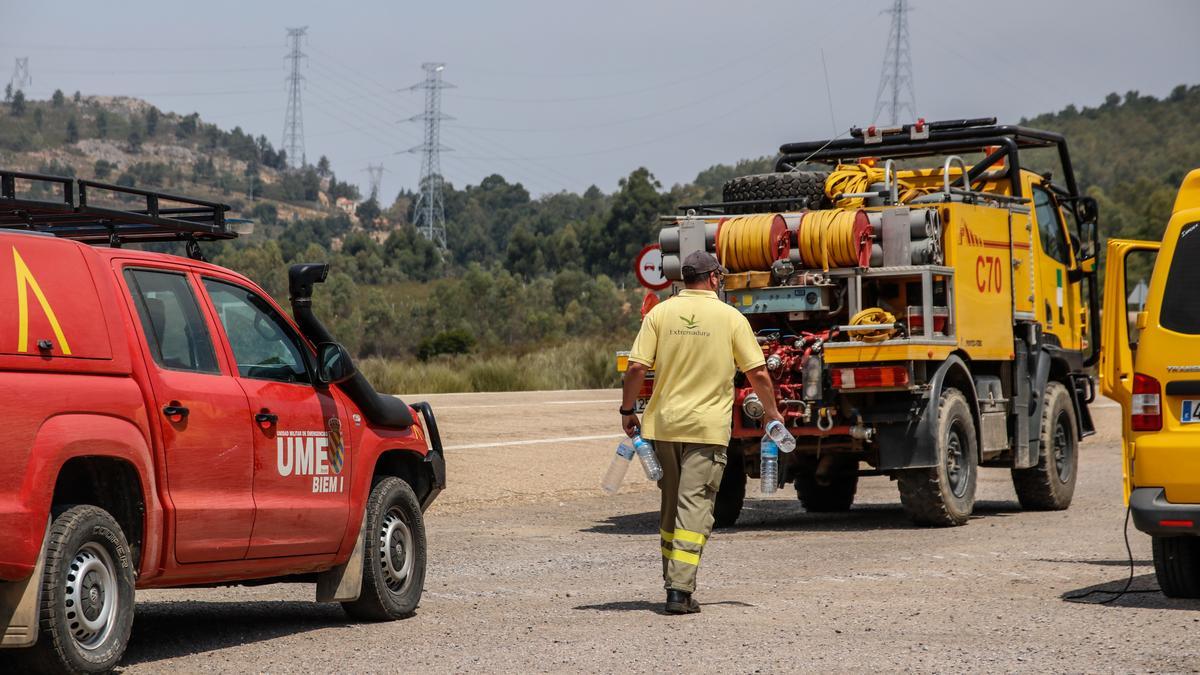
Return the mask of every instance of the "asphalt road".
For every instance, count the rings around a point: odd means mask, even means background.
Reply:
[[[427,515],[430,552],[425,596],[416,617],[388,624],[351,624],[337,605],[315,605],[311,586],[286,585],[245,588],[140,592],[133,639],[122,666],[126,672],[506,671],[511,672],[684,671],[739,672],[911,670],[932,671],[1180,671],[1200,669],[1200,602],[1170,600],[1155,592],[1136,592],[1107,604],[1090,604],[1113,596],[1070,597],[1090,590],[1122,588],[1130,572],[1122,536],[1118,409],[1103,401],[1095,411],[1101,431],[1085,442],[1074,506],[1062,513],[1021,512],[1006,470],[982,469],[976,516],[964,528],[922,529],[911,527],[887,478],[863,479],[853,511],[836,515],[805,515],[790,488],[763,499],[753,484],[737,530],[716,532],[706,549],[700,576],[701,615],[663,616],[657,532],[657,490],[638,475],[614,498],[596,488],[617,437],[616,391],[432,396],[447,443],[450,486]],[[1147,537],[1130,528],[1136,591],[1156,588]]]

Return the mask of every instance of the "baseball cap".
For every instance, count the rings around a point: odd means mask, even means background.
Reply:
[[[706,251],[700,250],[691,253],[685,257],[681,267],[681,273],[685,276],[696,276],[716,271],[724,274],[728,272],[718,261],[714,255]]]

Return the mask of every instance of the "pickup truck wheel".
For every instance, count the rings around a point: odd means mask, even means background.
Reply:
[[[106,673],[118,664],[127,646],[134,617],[134,573],[131,553],[121,528],[107,512],[95,506],[77,505],[62,511],[53,521],[48,538],[40,604],[40,636],[29,655],[39,668],[52,672]]]
[[[806,511],[810,513],[823,513],[844,512],[850,510],[856,493],[858,478],[857,459],[836,456],[833,470],[823,483],[816,478],[817,458],[802,458],[795,483],[798,498]]]
[[[1065,386],[1058,382],[1049,382],[1044,395],[1040,436],[1040,451],[1038,465],[1025,469],[1012,469],[1012,478],[1019,502],[1023,508],[1033,510],[1062,510],[1068,508],[1073,498],[1078,466],[1078,444],[1075,413],[1069,393]]]
[[[741,446],[732,443],[727,450],[727,462],[719,489],[715,499],[714,512],[714,526],[718,528],[725,528],[734,526],[739,516],[744,502],[747,480],[745,469],[744,455]]]
[[[364,568],[361,594],[357,600],[342,603],[344,610],[353,618],[371,621],[383,621],[404,618],[415,612],[422,594],[426,564],[426,541],[422,514],[418,500],[409,484],[397,477],[385,477],[376,482],[368,498],[365,516],[367,523],[363,554]]]
[[[935,429],[935,442],[938,464],[931,468],[908,469],[898,472],[897,478],[902,504],[912,520],[919,525],[952,526],[965,524],[973,511],[978,469],[977,437],[970,407],[964,395],[958,389],[946,388],[939,399]]]
[[[1171,537],[1153,536],[1152,541],[1152,550],[1157,581],[1165,596],[1175,598],[1200,598],[1200,538],[1193,536],[1179,536]]]

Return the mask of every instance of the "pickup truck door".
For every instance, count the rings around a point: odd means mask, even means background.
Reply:
[[[1143,311],[1147,296],[1149,279],[1160,244],[1155,242],[1113,239],[1108,242],[1103,304],[1099,374],[1102,394],[1120,404],[1122,411],[1122,436],[1124,492],[1127,501],[1132,487],[1132,452],[1130,420],[1134,358],[1137,342],[1136,317]]]
[[[1042,323],[1045,332],[1055,335],[1064,349],[1081,350],[1080,310],[1081,304],[1080,283],[1070,281],[1070,271],[1076,267],[1071,244],[1056,200],[1046,188],[1030,182],[1029,187],[1033,200],[1036,240],[1035,248],[1041,251],[1041,255],[1035,256],[1037,286],[1034,310],[1037,320]]]
[[[170,499],[175,558],[180,564],[243,559],[246,555],[254,519],[251,430],[245,425],[230,424],[230,418],[239,419],[248,411],[248,399],[214,349],[215,328],[200,309],[192,275],[181,270],[126,267],[120,277],[132,302],[141,336],[141,346],[154,398],[150,423],[159,425],[166,470],[164,483]]]
[[[251,414],[241,422],[252,430],[254,446],[253,490],[255,506],[255,520],[247,557],[254,558],[336,553],[343,539],[347,528],[350,477],[349,442],[344,406],[329,388],[314,386],[313,358],[308,347],[278,309],[262,295],[233,281],[205,276],[203,280],[212,311],[225,339],[221,342],[236,370],[236,378],[249,400]]]

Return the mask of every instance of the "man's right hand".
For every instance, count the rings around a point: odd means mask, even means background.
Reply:
[[[622,427],[627,436],[632,437],[640,430],[640,420],[636,414],[631,414],[629,415],[622,415]]]

